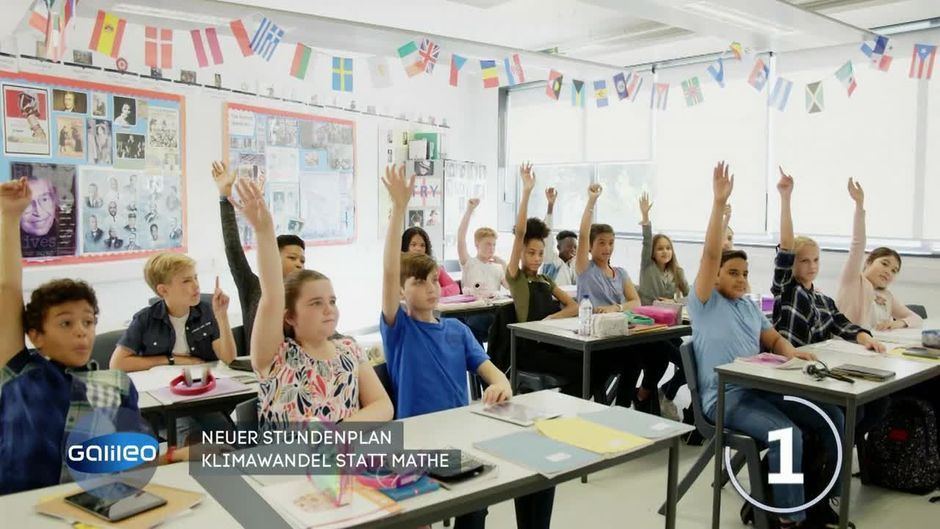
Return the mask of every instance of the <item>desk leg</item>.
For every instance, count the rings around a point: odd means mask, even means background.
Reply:
[[[678,476],[679,448],[679,437],[674,437],[670,445],[669,452],[667,483],[666,508],[666,516],[665,529],[675,529],[676,521],[678,494],[677,488]]]
[[[849,520],[850,500],[850,492],[852,476],[852,467],[854,443],[857,409],[857,400],[851,399],[846,404],[846,408],[845,427],[842,442],[843,452],[843,462],[841,470],[842,488],[840,502],[840,516],[839,529],[847,529]]]
[[[176,417],[175,413],[167,411],[164,415],[167,433],[167,442],[168,446],[178,446],[177,433]]]
[[[510,376],[511,388],[514,395],[518,392],[517,360],[516,341],[516,333],[514,329],[510,328]]]
[[[591,357],[592,353],[590,344],[585,344],[582,355],[582,398],[588,401],[591,397]]]
[[[714,437],[715,441],[715,461],[713,483],[712,482],[713,492],[712,529],[720,529],[721,490],[723,461],[723,437],[725,402],[725,384],[721,374],[719,372],[718,379],[716,420]]]

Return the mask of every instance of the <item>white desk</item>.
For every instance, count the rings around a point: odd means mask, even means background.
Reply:
[[[843,463],[841,469],[842,484],[840,514],[840,529],[846,529],[849,518],[850,494],[852,467],[851,456],[854,445],[856,416],[858,407],[864,404],[940,375],[940,362],[922,361],[887,355],[865,355],[830,350],[816,345],[800,348],[812,351],[830,368],[845,364],[853,364],[894,371],[897,376],[882,383],[857,379],[852,383],[829,379],[818,381],[799,370],[784,370],[743,362],[735,362],[714,368],[718,375],[718,396],[716,418],[716,433],[715,482],[721,483],[723,459],[724,398],[726,384],[733,384],[783,394],[795,395],[808,399],[837,405],[846,408],[845,428],[842,433]],[[718,529],[720,512],[720,488],[714,487],[712,528]]]
[[[669,449],[666,529],[675,528],[679,447],[680,436],[691,430],[691,426],[683,425],[672,434],[638,450],[610,457],[594,464],[548,479],[529,470],[472,448],[475,442],[519,431],[520,427],[471,413],[470,406],[404,420],[405,447],[415,449],[441,448],[450,446],[471,452],[474,456],[498,465],[494,476],[469,482],[453,490],[440,490],[401,501],[402,511],[394,515],[357,526],[364,528],[390,528],[413,529],[418,526],[469,512],[610,467],[664,449]],[[208,497],[188,514],[168,522],[163,526],[169,529],[223,529],[242,526],[274,528],[285,527],[280,520],[252,518],[272,511],[260,495],[244,494],[236,497]],[[74,483],[0,497],[0,510],[11,527],[37,529],[62,529],[67,527],[62,521],[34,513],[32,508],[42,498],[79,489]],[[568,416],[604,409],[602,405],[549,391],[517,396],[517,401],[557,410]],[[190,474],[186,463],[159,467],[152,482],[197,491],[204,490]],[[564,497],[556,497],[555,509],[564,509]],[[260,486],[251,478],[246,485],[255,488]],[[237,521],[232,512],[238,513]]]
[[[441,305],[436,309],[440,317],[448,317],[453,318],[466,316],[476,314],[494,312],[501,307],[512,303],[514,301],[509,297],[502,297],[490,300],[479,300],[474,302],[460,303]]]

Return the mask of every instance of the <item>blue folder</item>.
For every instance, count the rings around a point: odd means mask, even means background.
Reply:
[[[549,438],[534,431],[521,431],[492,439],[475,443],[474,447],[544,475],[550,476],[584,467],[591,464],[602,460],[602,456]]]

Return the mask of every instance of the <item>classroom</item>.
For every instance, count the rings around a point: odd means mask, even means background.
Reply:
[[[0,35],[0,511],[10,527],[322,528],[727,528],[788,529],[929,527],[940,508],[940,169],[940,2],[933,0],[162,0],[5,0]]]

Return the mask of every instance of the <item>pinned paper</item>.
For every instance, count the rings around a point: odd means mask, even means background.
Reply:
[[[784,111],[788,102],[792,88],[793,82],[781,77],[778,77],[775,82],[773,90],[772,90],[768,99],[768,105],[782,112]]]
[[[681,85],[687,106],[691,107],[703,102],[704,99],[700,84],[699,78],[696,76],[689,79],[682,81]]]
[[[835,76],[842,82],[846,89],[850,98],[857,86],[856,80],[854,74],[854,68],[851,61],[848,61],[835,72]]]
[[[823,112],[824,107],[823,86],[821,81],[807,84],[805,97],[806,101],[806,109],[809,114]]]
[[[909,73],[909,78],[925,79],[929,80],[932,75],[932,71],[937,52],[937,45],[915,44]]]
[[[757,59],[754,64],[747,82],[759,92],[762,91],[769,77],[769,68],[761,59]]]
[[[667,102],[669,89],[669,83],[654,83],[652,92],[651,93],[651,108],[655,108],[661,110],[665,110],[667,106]]]

